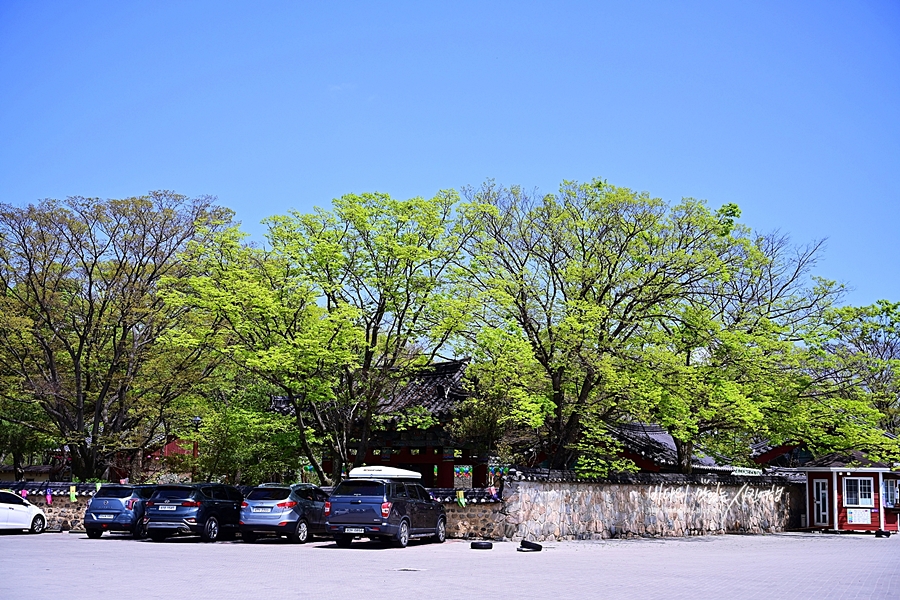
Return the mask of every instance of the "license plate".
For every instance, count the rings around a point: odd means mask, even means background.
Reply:
[[[177,506],[173,506],[161,505],[163,506],[159,506],[159,510],[164,511],[162,510],[169,511],[173,511],[177,510]]]
[[[269,507],[254,507],[250,510],[254,513],[267,513],[271,512],[272,509]]]
[[[110,520],[114,518],[114,515],[110,514],[99,514],[98,513],[97,518],[103,520]]]
[[[363,528],[354,528],[348,527],[344,529],[344,533],[351,534],[361,534],[365,533],[365,529]]]

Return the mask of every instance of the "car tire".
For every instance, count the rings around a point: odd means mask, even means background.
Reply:
[[[44,531],[46,526],[46,522],[44,517],[40,515],[36,515],[32,521],[29,529],[29,533],[34,534],[39,534]]]
[[[531,542],[523,539],[520,543],[520,547],[526,550],[531,551],[542,551],[542,545],[537,543]]]
[[[91,539],[98,539],[102,536],[103,532],[102,530],[94,529],[87,529],[86,532],[87,537]]]
[[[294,543],[303,544],[308,542],[310,538],[309,525],[304,519],[299,519],[294,533],[289,536],[289,540]]]
[[[444,517],[440,517],[437,523],[432,541],[436,543],[443,543],[446,539],[446,521]]]
[[[201,531],[201,541],[209,543],[213,543],[218,540],[220,533],[220,528],[218,520],[214,517],[209,517],[205,523]]]
[[[150,539],[154,542],[163,542],[168,537],[166,533],[162,532],[150,531],[148,535]]]
[[[241,535],[243,541],[248,543],[252,543],[256,542],[259,538],[257,534],[253,532],[248,531],[246,532],[242,532]]]
[[[146,535],[146,528],[142,522],[138,522],[133,528],[131,533],[132,539],[138,540],[143,539]]]
[[[399,548],[404,548],[408,545],[410,537],[409,525],[407,521],[403,520],[400,524],[397,534],[394,539],[394,545]]]
[[[492,550],[493,546],[492,542],[486,541],[473,541],[470,545],[470,549],[481,550]]]
[[[337,546],[341,548],[349,548],[353,541],[353,535],[336,535],[334,539]]]

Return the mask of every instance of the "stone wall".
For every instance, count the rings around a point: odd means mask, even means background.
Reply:
[[[561,481],[554,482],[513,480],[506,483],[499,527],[501,538],[516,540],[549,541],[568,539],[585,539],[682,536],[733,533],[769,533],[783,531],[799,521],[799,516],[792,514],[791,505],[797,506],[796,495],[802,495],[802,487],[785,480],[773,478],[745,478],[684,477],[669,480],[661,479],[655,483],[638,481],[583,482]]]
[[[69,496],[66,494],[58,496],[52,496],[52,504],[48,505],[44,496],[30,495],[27,498],[29,502],[42,509],[47,517],[47,531],[69,531],[84,532],[83,518],[87,507],[91,499],[91,496],[76,496],[76,502],[71,502]]]
[[[67,482],[0,482],[0,489],[5,489],[21,495],[23,489],[27,492],[26,499],[44,512],[47,517],[47,531],[84,531],[83,520],[85,511],[96,489],[96,484],[74,484]],[[75,502],[71,501],[69,493],[71,485],[75,485]],[[50,503],[46,502],[48,493],[51,499]]]
[[[503,525],[504,515],[501,514],[502,504],[498,502],[491,503],[478,503],[468,504],[464,507],[460,507],[457,503],[444,503],[447,516],[447,536],[453,538],[500,539],[504,533]]]

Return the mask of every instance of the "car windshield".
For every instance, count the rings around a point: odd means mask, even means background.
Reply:
[[[108,487],[102,486],[96,493],[94,497],[99,498],[126,498],[132,495],[134,489],[125,487]]]
[[[384,484],[379,482],[367,481],[343,481],[339,485],[332,494],[334,496],[382,496],[384,492]]]
[[[248,500],[284,500],[290,495],[291,490],[287,488],[256,488],[250,492],[250,493],[247,497]]]
[[[185,499],[190,497],[193,491],[193,488],[159,488],[153,496],[154,499]]]

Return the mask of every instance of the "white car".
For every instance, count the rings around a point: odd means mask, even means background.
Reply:
[[[31,533],[39,534],[44,531],[47,521],[44,512],[24,498],[13,492],[0,490],[0,529],[27,530]]]

